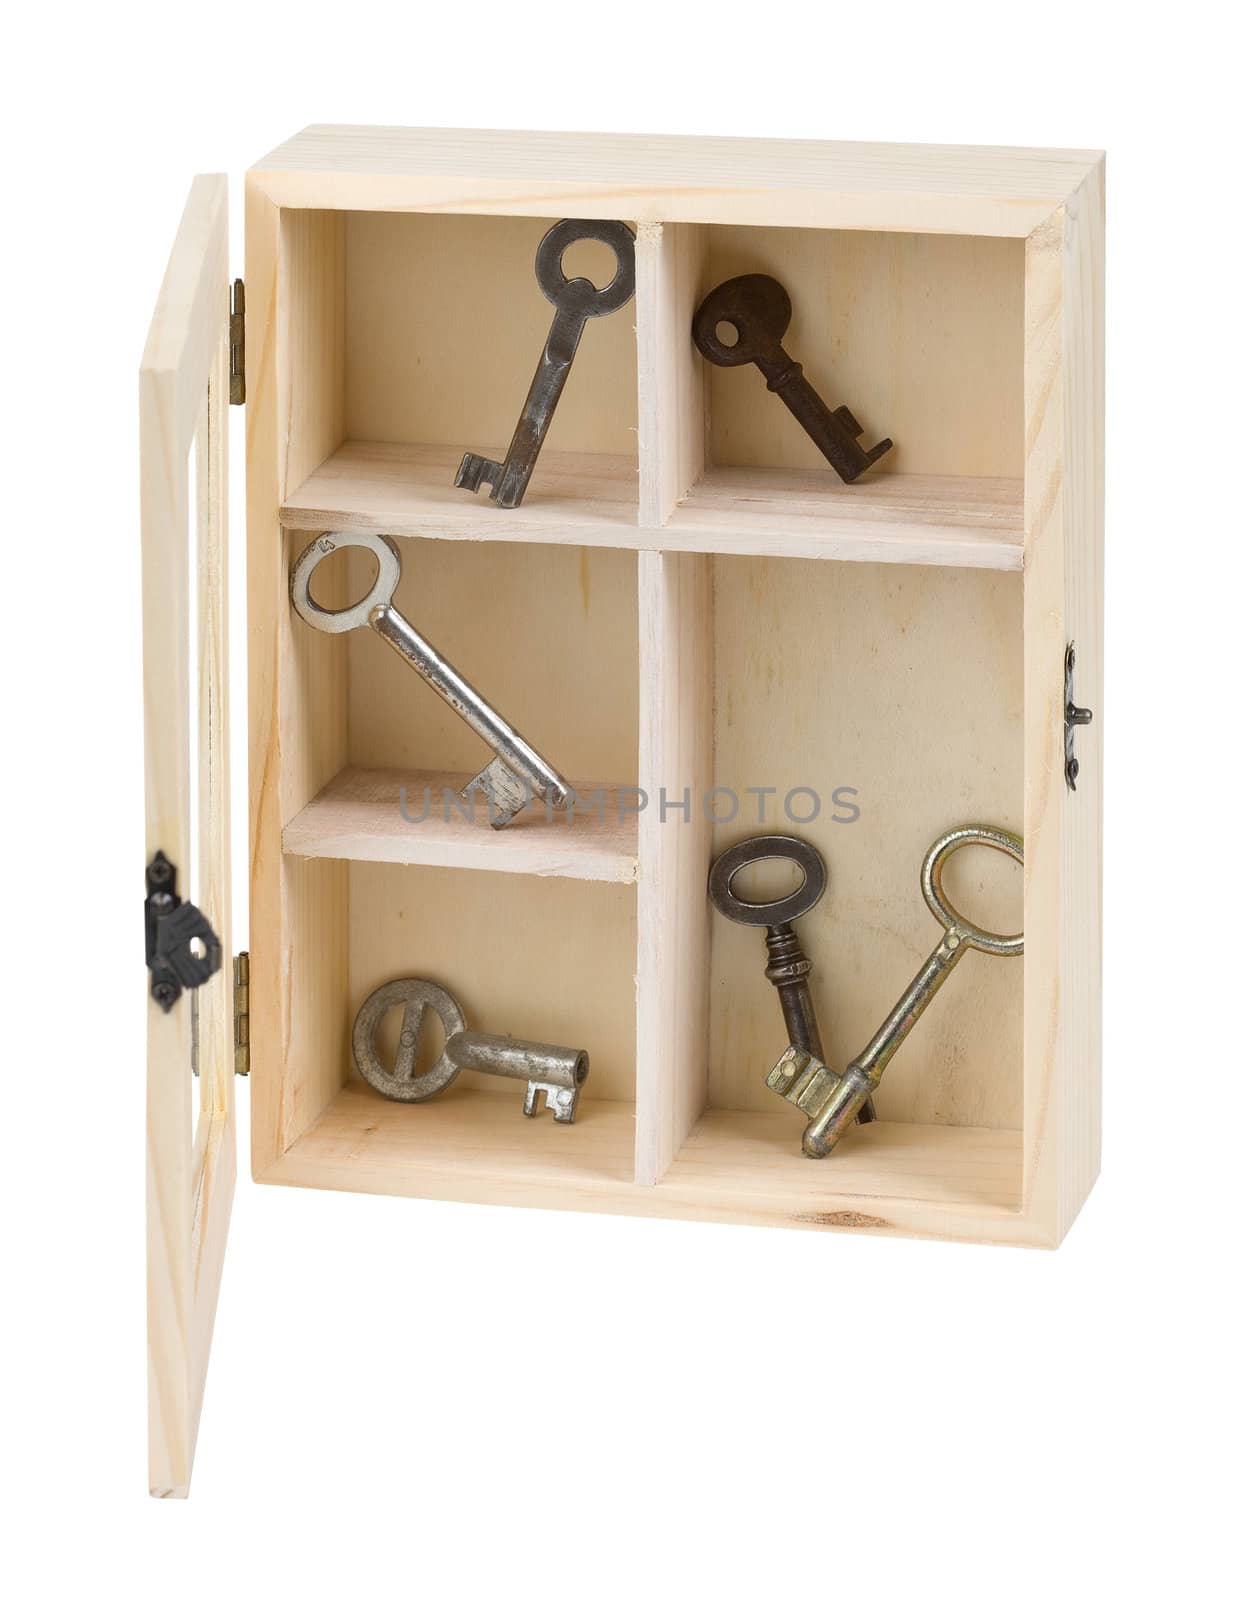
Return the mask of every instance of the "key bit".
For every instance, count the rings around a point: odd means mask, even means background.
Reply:
[[[515,508],[521,504],[577,351],[586,320],[615,313],[633,297],[635,286],[634,235],[623,222],[567,219],[555,224],[542,238],[536,256],[536,278],[545,296],[557,309],[505,460],[501,463],[471,452],[465,453],[454,480],[455,485],[475,493],[484,482],[491,485],[491,500],[502,508]],[[615,277],[601,289],[583,277],[567,278],[561,265],[565,250],[580,240],[596,240],[609,245],[617,257]]]
[[[533,1081],[527,1083],[522,1112],[528,1117],[534,1117],[545,1104],[553,1113],[555,1121],[563,1123],[572,1123],[575,1119],[577,1101],[582,1085],[558,1088],[549,1083]]]
[[[495,489],[498,489],[503,468],[503,464],[472,453],[465,453],[455,479],[455,486],[476,492],[485,481]]]
[[[528,805],[536,792],[525,776],[513,770],[501,757],[497,756],[465,786],[461,793],[462,799],[480,791],[487,801],[489,821],[493,827],[502,827]],[[551,798],[557,800],[554,793]]]
[[[830,410],[803,374],[802,364],[791,359],[781,342],[791,320],[792,308],[786,289],[775,279],[763,274],[750,274],[727,280],[709,293],[696,311],[692,329],[693,339],[701,354],[714,365],[725,367],[755,364],[766,378],[769,390],[778,394],[843,481],[851,484],[893,446],[890,437],[865,450],[858,441],[864,430],[846,405]],[[726,344],[718,334],[719,323],[735,330],[735,341]]]
[[[408,1103],[428,1100],[441,1092],[464,1070],[524,1080],[523,1114],[533,1118],[545,1102],[558,1123],[573,1124],[581,1092],[590,1070],[587,1051],[467,1030],[465,1015],[455,998],[444,987],[419,977],[392,981],[375,990],[362,1005],[353,1024],[352,1047],[356,1066],[367,1083],[388,1098]],[[415,1074],[422,1025],[427,1007],[434,1010],[443,1024],[445,1039],[441,1056],[425,1074]],[[399,1044],[394,1064],[389,1070],[378,1052],[378,1032],[385,1014],[400,1006],[404,1008]]]
[[[800,1047],[790,1046],[783,1054],[767,1078],[767,1087],[784,1097],[810,1118],[814,1117],[830,1095],[837,1089],[841,1081],[838,1075],[829,1070],[822,1062]]]

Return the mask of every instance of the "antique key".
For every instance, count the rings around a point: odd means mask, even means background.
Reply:
[[[951,906],[940,883],[943,864],[954,851],[971,844],[986,844],[1023,862],[1023,845],[1020,837],[986,825],[967,825],[943,835],[930,849],[921,868],[921,887],[925,902],[944,930],[940,941],[867,1046],[839,1076],[826,1067],[821,1057],[795,1044],[785,1052],[767,1078],[767,1085],[802,1110],[810,1119],[801,1144],[805,1155],[816,1158],[826,1156],[855,1120],[908,1033],[950,975],[967,948],[1002,956],[1022,955],[1024,937],[994,935],[961,917]]]
[[[790,1042],[809,1056],[824,1060],[822,1040],[807,980],[812,966],[791,923],[817,905],[826,887],[826,872],[822,856],[811,844],[789,835],[763,835],[740,842],[720,854],[711,866],[707,889],[714,906],[730,920],[766,929],[767,975],[777,990]],[[746,902],[734,892],[733,881],[738,872],[750,864],[769,859],[786,859],[797,863],[805,874],[800,887],[784,899],[768,902]],[[873,1104],[868,1099],[860,1109],[861,1121],[874,1120]]]
[[[475,492],[484,480],[492,484],[491,499],[504,508],[514,508],[521,504],[579,344],[586,319],[615,313],[633,297],[635,286],[634,235],[624,222],[561,220],[545,233],[536,254],[536,278],[545,296],[557,309],[504,463],[466,452],[457,473],[454,485]],[[582,240],[595,240],[610,245],[617,258],[617,271],[609,284],[599,289],[586,278],[567,279],[561,263],[566,248]]]
[[[789,358],[781,342],[791,320],[791,300],[780,282],[764,274],[751,274],[727,280],[708,294],[699,307],[693,320],[693,339],[701,353],[711,363],[728,368],[753,362],[766,378],[769,390],[778,393],[845,484],[851,483],[892,447],[892,439],[884,439],[867,451],[858,442],[863,429],[846,405],[830,411],[811,384],[804,378],[801,364]],[[727,344],[718,336],[718,324],[728,324],[735,330],[736,340]]]
[[[463,788],[462,799],[479,789],[487,797],[490,826],[497,829],[507,825],[536,795],[552,806],[564,805],[570,792],[564,779],[479,693],[391,604],[401,573],[399,550],[389,537],[362,532],[339,532],[320,535],[307,546],[291,569],[291,600],[300,618],[318,630],[336,634],[367,625],[393,648],[496,753],[493,760]],[[310,579],[321,561],[345,546],[368,549],[377,559],[378,575],[369,593],[360,602],[341,610],[325,610],[310,595]]]
[[[541,1094],[558,1123],[573,1123],[581,1090],[589,1071],[588,1052],[466,1030],[466,1019],[456,999],[443,987],[422,978],[407,978],[385,983],[367,998],[356,1015],[352,1037],[353,1057],[363,1078],[382,1095],[398,1101],[415,1102],[430,1099],[448,1086],[463,1069],[526,1081],[523,1114],[533,1118],[540,1106]],[[424,1074],[414,1074],[425,1007],[432,1006],[444,1025],[445,1046],[436,1064]],[[388,1071],[378,1055],[377,1033],[384,1016],[395,1007],[405,1007],[395,1065]]]

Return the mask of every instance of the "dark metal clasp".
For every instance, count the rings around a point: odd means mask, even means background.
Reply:
[[[178,873],[173,863],[159,849],[146,869],[145,930],[146,964],[151,973],[151,996],[168,1013],[185,988],[197,988],[221,968],[222,945],[208,920],[194,903],[181,901],[176,891]]]
[[[1080,767],[1074,752],[1074,727],[1089,725],[1093,719],[1093,710],[1074,705],[1074,681],[1075,647],[1072,641],[1066,649],[1064,675],[1064,737],[1065,777],[1069,789],[1075,790]]]

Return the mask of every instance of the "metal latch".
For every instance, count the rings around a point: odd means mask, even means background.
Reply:
[[[237,1075],[246,1076],[250,1073],[249,1000],[250,965],[248,951],[243,951],[235,956],[233,965],[234,987],[234,1070]]]
[[[228,295],[229,311],[229,404],[234,405],[243,405],[246,399],[245,372],[245,288],[243,280],[236,278]]]
[[[151,973],[150,995],[168,1013],[184,989],[195,989],[221,968],[221,943],[208,920],[194,903],[181,901],[177,893],[177,873],[174,865],[159,849],[146,868],[145,931],[146,964]]]
[[[1068,787],[1076,791],[1076,783],[1080,768],[1075,754],[1074,731],[1076,727],[1089,725],[1093,718],[1092,710],[1074,705],[1074,681],[1075,647],[1071,641],[1066,650],[1064,670],[1064,739],[1065,777]]]

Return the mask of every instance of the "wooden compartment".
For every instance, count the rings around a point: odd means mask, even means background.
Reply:
[[[523,506],[509,513],[453,485],[457,466],[468,449],[502,461],[552,320],[553,308],[535,281],[535,251],[553,218],[283,209],[279,218],[279,268],[290,287],[292,419],[295,426],[316,394],[319,444],[289,478],[288,527],[358,526],[443,537],[541,534],[577,540],[587,524],[608,538],[637,521],[638,481],[634,319],[630,311],[590,320]],[[583,240],[564,252],[564,271],[605,283],[616,264],[609,246]]]
[[[328,1037],[314,1098],[307,1101],[307,1129],[293,1141],[275,1177],[316,1186],[426,1194],[450,1193],[448,1175],[473,1170],[481,1199],[511,1200],[514,1186],[595,1178],[628,1184],[632,1175],[635,1077],[634,996],[635,904],[630,887],[520,875],[355,862],[347,871],[345,925],[338,997],[342,1025]],[[363,1083],[351,1064],[350,1021],[368,994],[392,978],[416,975],[441,983],[461,1002],[469,1027],[590,1049],[591,1067],[575,1126],[559,1126],[545,1112],[529,1120],[522,1115],[523,1084],[466,1072],[432,1102],[409,1106],[384,1099]],[[544,969],[517,960],[518,945],[530,940],[545,951]],[[432,1064],[439,1039],[438,1024],[427,1023],[424,1066]],[[292,1093],[312,1061],[306,1056],[292,1060]],[[382,1049],[394,1048],[394,1038],[382,1029]]]
[[[234,1176],[230,1063],[250,1050],[254,1178],[333,1189],[1041,1246],[1062,1240],[1099,1167],[1103,169],[1098,153],[311,128],[249,172],[246,191],[250,963],[237,971],[235,1040],[226,978],[200,1002],[201,1120],[189,1141],[189,1007],[149,1017],[149,1235],[153,1482],[158,1493],[186,1492]],[[149,850],[190,859],[187,620],[201,612],[201,857],[213,923],[226,931],[223,430],[227,369],[225,182],[201,179],[192,193],[154,320],[143,372],[144,558]],[[1023,835],[1024,871],[981,849],[954,858],[947,883],[957,906],[1025,942],[1021,960],[969,954],[891,1065],[876,1100],[880,1115],[817,1163],[801,1155],[802,1118],[763,1083],[786,1040],[758,931],[714,917],[706,895],[710,859],[733,840],[774,827],[813,838],[829,866],[828,895],[800,926],[833,1069],[861,1048],[938,937],[917,883],[925,850],[946,829],[976,820]],[[302,624],[288,600],[290,564],[315,534],[355,528],[394,535],[403,559],[399,606],[574,783],[588,808],[551,823],[536,810],[495,834],[482,819],[414,813],[486,764],[481,744],[370,634],[326,636]],[[516,1084],[468,1077],[426,1105],[394,1104],[363,1086],[350,1063],[349,1028],[362,998],[386,979],[420,973],[447,985],[478,1027],[587,1048],[593,1065],[576,1125],[523,1118]],[[628,220],[637,234],[634,305],[589,327],[525,504],[510,512],[452,486],[461,452],[505,450],[552,316],[534,278],[534,246],[559,216]],[[714,372],[691,345],[691,314],[709,287],[749,269],[781,278],[795,308],[785,344],[824,397],[896,447],[856,485],[841,485],[754,368]],[[196,597],[170,606],[188,588],[188,447],[198,436],[205,470]],[[1096,719],[1077,731],[1078,784],[1066,783],[1064,662],[1076,650],[1075,697]],[[319,575],[327,602],[347,604],[365,577],[354,557]]]
[[[283,826],[283,848],[289,855],[522,871],[630,884],[636,879],[636,801],[630,797],[638,766],[638,686],[635,557],[629,552],[579,546],[404,540],[396,606],[575,784],[581,799],[548,824],[537,800],[529,816],[496,833],[472,823],[455,799],[463,784],[485,764],[490,754],[468,727],[368,630],[301,640],[309,631],[293,619],[293,633],[335,682],[330,699],[308,712],[323,728],[333,722],[344,761],[323,789]],[[361,550],[343,550],[316,571],[337,587],[323,602],[339,606],[367,589],[372,558]],[[309,536],[288,534],[291,561]]]
[[[1022,579],[1013,573],[712,556],[700,603],[710,609],[711,722],[711,854],[758,832],[794,833],[818,847],[827,865],[828,892],[796,928],[815,967],[811,982],[829,1058],[841,1064],[858,1054],[936,942],[938,931],[918,889],[921,862],[933,839],[960,820],[1018,828],[1023,795]],[[697,1120],[675,1157],[674,1179],[689,1185],[720,1165],[728,1185],[736,1168],[794,1215],[859,1216],[861,1226],[889,1226],[869,1200],[1001,1210],[1006,1221],[1022,1201],[1023,962],[970,954],[892,1063],[875,1101],[879,1121],[854,1133],[822,1164],[797,1158],[804,1119],[765,1085],[765,1075],[782,1048],[778,1002],[764,974],[763,931],[712,916],[709,938],[707,1069]],[[966,850],[953,858],[945,879],[955,903],[984,925],[1011,935],[1023,926],[1022,872],[991,850]],[[749,870],[739,891],[764,899],[786,894],[799,870],[778,863]]]
[[[661,493],[650,509],[672,547],[884,561],[921,562],[1021,569],[1023,541],[1024,248],[1022,239],[836,230],[809,227],[707,226],[677,223],[650,229],[644,243],[654,258],[658,397],[666,407],[662,453],[667,457]],[[782,342],[830,407],[847,403],[864,427],[863,446],[891,436],[894,448],[855,485],[842,485],[805,432],[751,364],[724,369],[704,361],[688,336],[692,318],[705,293],[743,273],[766,273],[782,282],[792,301],[792,321]]]

